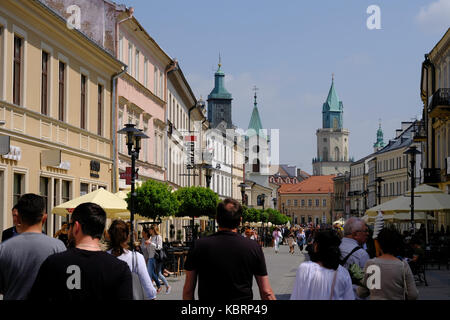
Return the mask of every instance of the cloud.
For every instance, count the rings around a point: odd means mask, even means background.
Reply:
[[[450,0],[438,0],[425,7],[421,8],[419,13],[416,18],[417,23],[426,31],[431,32],[442,32],[446,30],[449,26],[450,16]]]

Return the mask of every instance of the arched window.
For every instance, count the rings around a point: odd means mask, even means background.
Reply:
[[[338,147],[335,147],[335,161],[340,161],[340,152]]]
[[[337,118],[333,118],[333,129],[338,129],[338,119]]]

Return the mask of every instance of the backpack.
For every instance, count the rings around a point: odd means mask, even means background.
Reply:
[[[350,275],[352,282],[352,284],[358,285],[362,285],[362,281],[364,277],[364,274],[358,264],[354,263],[353,263],[347,269]],[[360,249],[364,249],[362,247],[358,246],[356,246],[345,258],[340,261],[340,266],[344,266],[348,259],[352,254]]]

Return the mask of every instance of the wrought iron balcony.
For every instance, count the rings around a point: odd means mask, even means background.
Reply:
[[[437,183],[441,182],[441,169],[439,168],[424,168],[424,183]]]
[[[440,88],[429,98],[428,107],[428,112],[430,117],[437,117],[450,115],[450,88]]]

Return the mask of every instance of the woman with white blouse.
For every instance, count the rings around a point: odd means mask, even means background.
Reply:
[[[297,271],[296,278],[290,300],[354,300],[355,298],[352,287],[352,282],[348,271],[339,264],[341,255],[339,247],[341,241],[335,232],[331,231],[320,231],[315,234],[313,249],[311,252],[310,261],[303,262],[299,267]]]
[[[114,220],[108,230],[108,234],[110,239],[109,246],[110,248],[107,252],[115,256],[119,259],[126,262],[133,272],[133,255],[136,255],[135,263],[137,264],[134,269],[135,269],[145,293],[146,299],[151,300],[156,299],[156,291],[149,276],[144,258],[142,254],[128,250],[129,234],[129,229],[126,223],[121,220]]]

